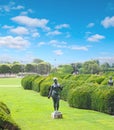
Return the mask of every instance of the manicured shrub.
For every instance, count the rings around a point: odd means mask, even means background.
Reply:
[[[5,104],[2,102],[0,102],[0,129],[3,130],[1,129],[6,130],[20,130],[19,126],[12,120],[10,111],[6,104]]]
[[[43,76],[38,76],[32,83],[32,90],[39,92],[40,92],[40,85],[45,79],[45,77]]]
[[[50,82],[46,82],[44,83],[43,84],[41,87],[40,92],[41,97],[42,96],[48,96],[50,87]]]
[[[114,114],[114,88],[109,86],[104,85],[106,86],[101,86],[96,89],[92,95],[92,109],[98,111],[110,114]]]
[[[107,96],[107,108],[108,108],[106,112],[107,113],[113,115],[114,115],[114,88],[112,87],[111,86],[109,94]]]
[[[70,90],[77,87],[78,85],[76,81],[72,80],[68,80],[64,79],[61,84],[61,85],[63,88],[61,94],[61,99],[65,100],[66,102],[68,100],[69,92]]]
[[[68,102],[70,106],[83,109],[91,109],[91,96],[94,91],[96,87],[95,83],[94,85],[90,84],[92,85],[88,84],[85,84],[85,86],[81,86],[76,88],[77,89],[72,89],[70,92],[68,99]]]
[[[39,76],[37,75],[28,75],[24,77],[21,81],[21,85],[22,85],[24,89],[32,90],[32,82]]]
[[[73,92],[72,91],[68,98],[68,102],[70,106],[78,108],[83,108],[87,109],[88,107],[89,106],[90,106],[91,101],[89,97],[90,97],[89,93],[88,92],[84,90],[85,89],[81,87],[79,88],[78,88],[74,90],[72,90]]]
[[[99,76],[97,77],[96,78],[96,82],[99,84],[101,84],[105,78],[105,76]]]
[[[49,76],[47,76],[44,81],[41,82],[40,87],[40,95],[44,96],[48,96],[50,86],[53,84],[53,76],[51,75]]]

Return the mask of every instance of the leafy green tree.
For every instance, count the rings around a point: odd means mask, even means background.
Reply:
[[[0,73],[3,74],[10,73],[11,71],[11,69],[9,65],[4,64],[0,66]]]
[[[40,64],[38,63],[45,62],[43,60],[39,59],[35,59],[34,58],[33,63]]]
[[[106,71],[110,68],[110,67],[109,63],[105,62],[105,63],[101,65],[101,70],[105,72]]]
[[[39,70],[37,70],[39,74],[43,75],[44,74],[49,74],[51,69],[51,65],[49,63],[45,62],[41,62],[38,64],[38,68],[37,69]]]
[[[34,64],[26,64],[25,68],[25,72],[36,72],[36,68]]]
[[[61,65],[59,66],[58,67],[57,71],[58,73],[62,73],[71,74],[73,71],[73,67],[70,65]]]
[[[20,64],[13,64],[11,68],[11,72],[14,73],[18,73],[22,71],[22,65]]]
[[[88,74],[92,73],[91,74],[99,73],[100,71],[100,67],[98,61],[94,60],[90,61],[87,61],[83,63],[81,71],[83,73]]]

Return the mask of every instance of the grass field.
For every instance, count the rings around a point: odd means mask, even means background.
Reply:
[[[21,79],[15,78],[3,78],[5,79],[0,78],[0,100],[7,104],[8,107],[10,108],[12,117],[15,121],[21,128],[23,130],[114,130],[114,116],[113,116],[98,112],[89,110],[83,110],[74,108],[70,108],[66,102],[62,101],[60,101],[60,110],[63,114],[63,119],[52,119],[51,116],[52,111],[53,113],[52,100],[45,97],[40,96],[39,93],[37,93],[33,91],[28,90],[24,90],[20,85]]]

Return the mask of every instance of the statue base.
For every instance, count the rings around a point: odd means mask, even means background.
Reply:
[[[62,115],[62,113],[58,111],[56,111],[52,113],[51,116],[53,119],[59,119],[63,118]]]

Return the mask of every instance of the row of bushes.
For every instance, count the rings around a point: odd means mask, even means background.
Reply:
[[[62,99],[68,102],[69,106],[77,108],[86,109],[90,109],[98,111],[103,112],[114,115],[114,86],[108,86],[107,84],[109,76],[114,76],[113,73],[106,73],[108,74],[100,75],[61,75],[57,75],[59,82],[63,87],[63,90],[61,94],[61,99]],[[42,76],[34,75],[30,75],[25,77],[22,79],[22,86],[26,89],[34,90],[41,93],[39,94],[43,96],[48,96],[48,93],[50,85],[53,83],[53,75],[50,75],[46,77]]]
[[[2,102],[0,102],[0,130],[20,130],[20,129],[16,123],[12,120],[10,111],[8,107],[6,106],[7,105]]]

